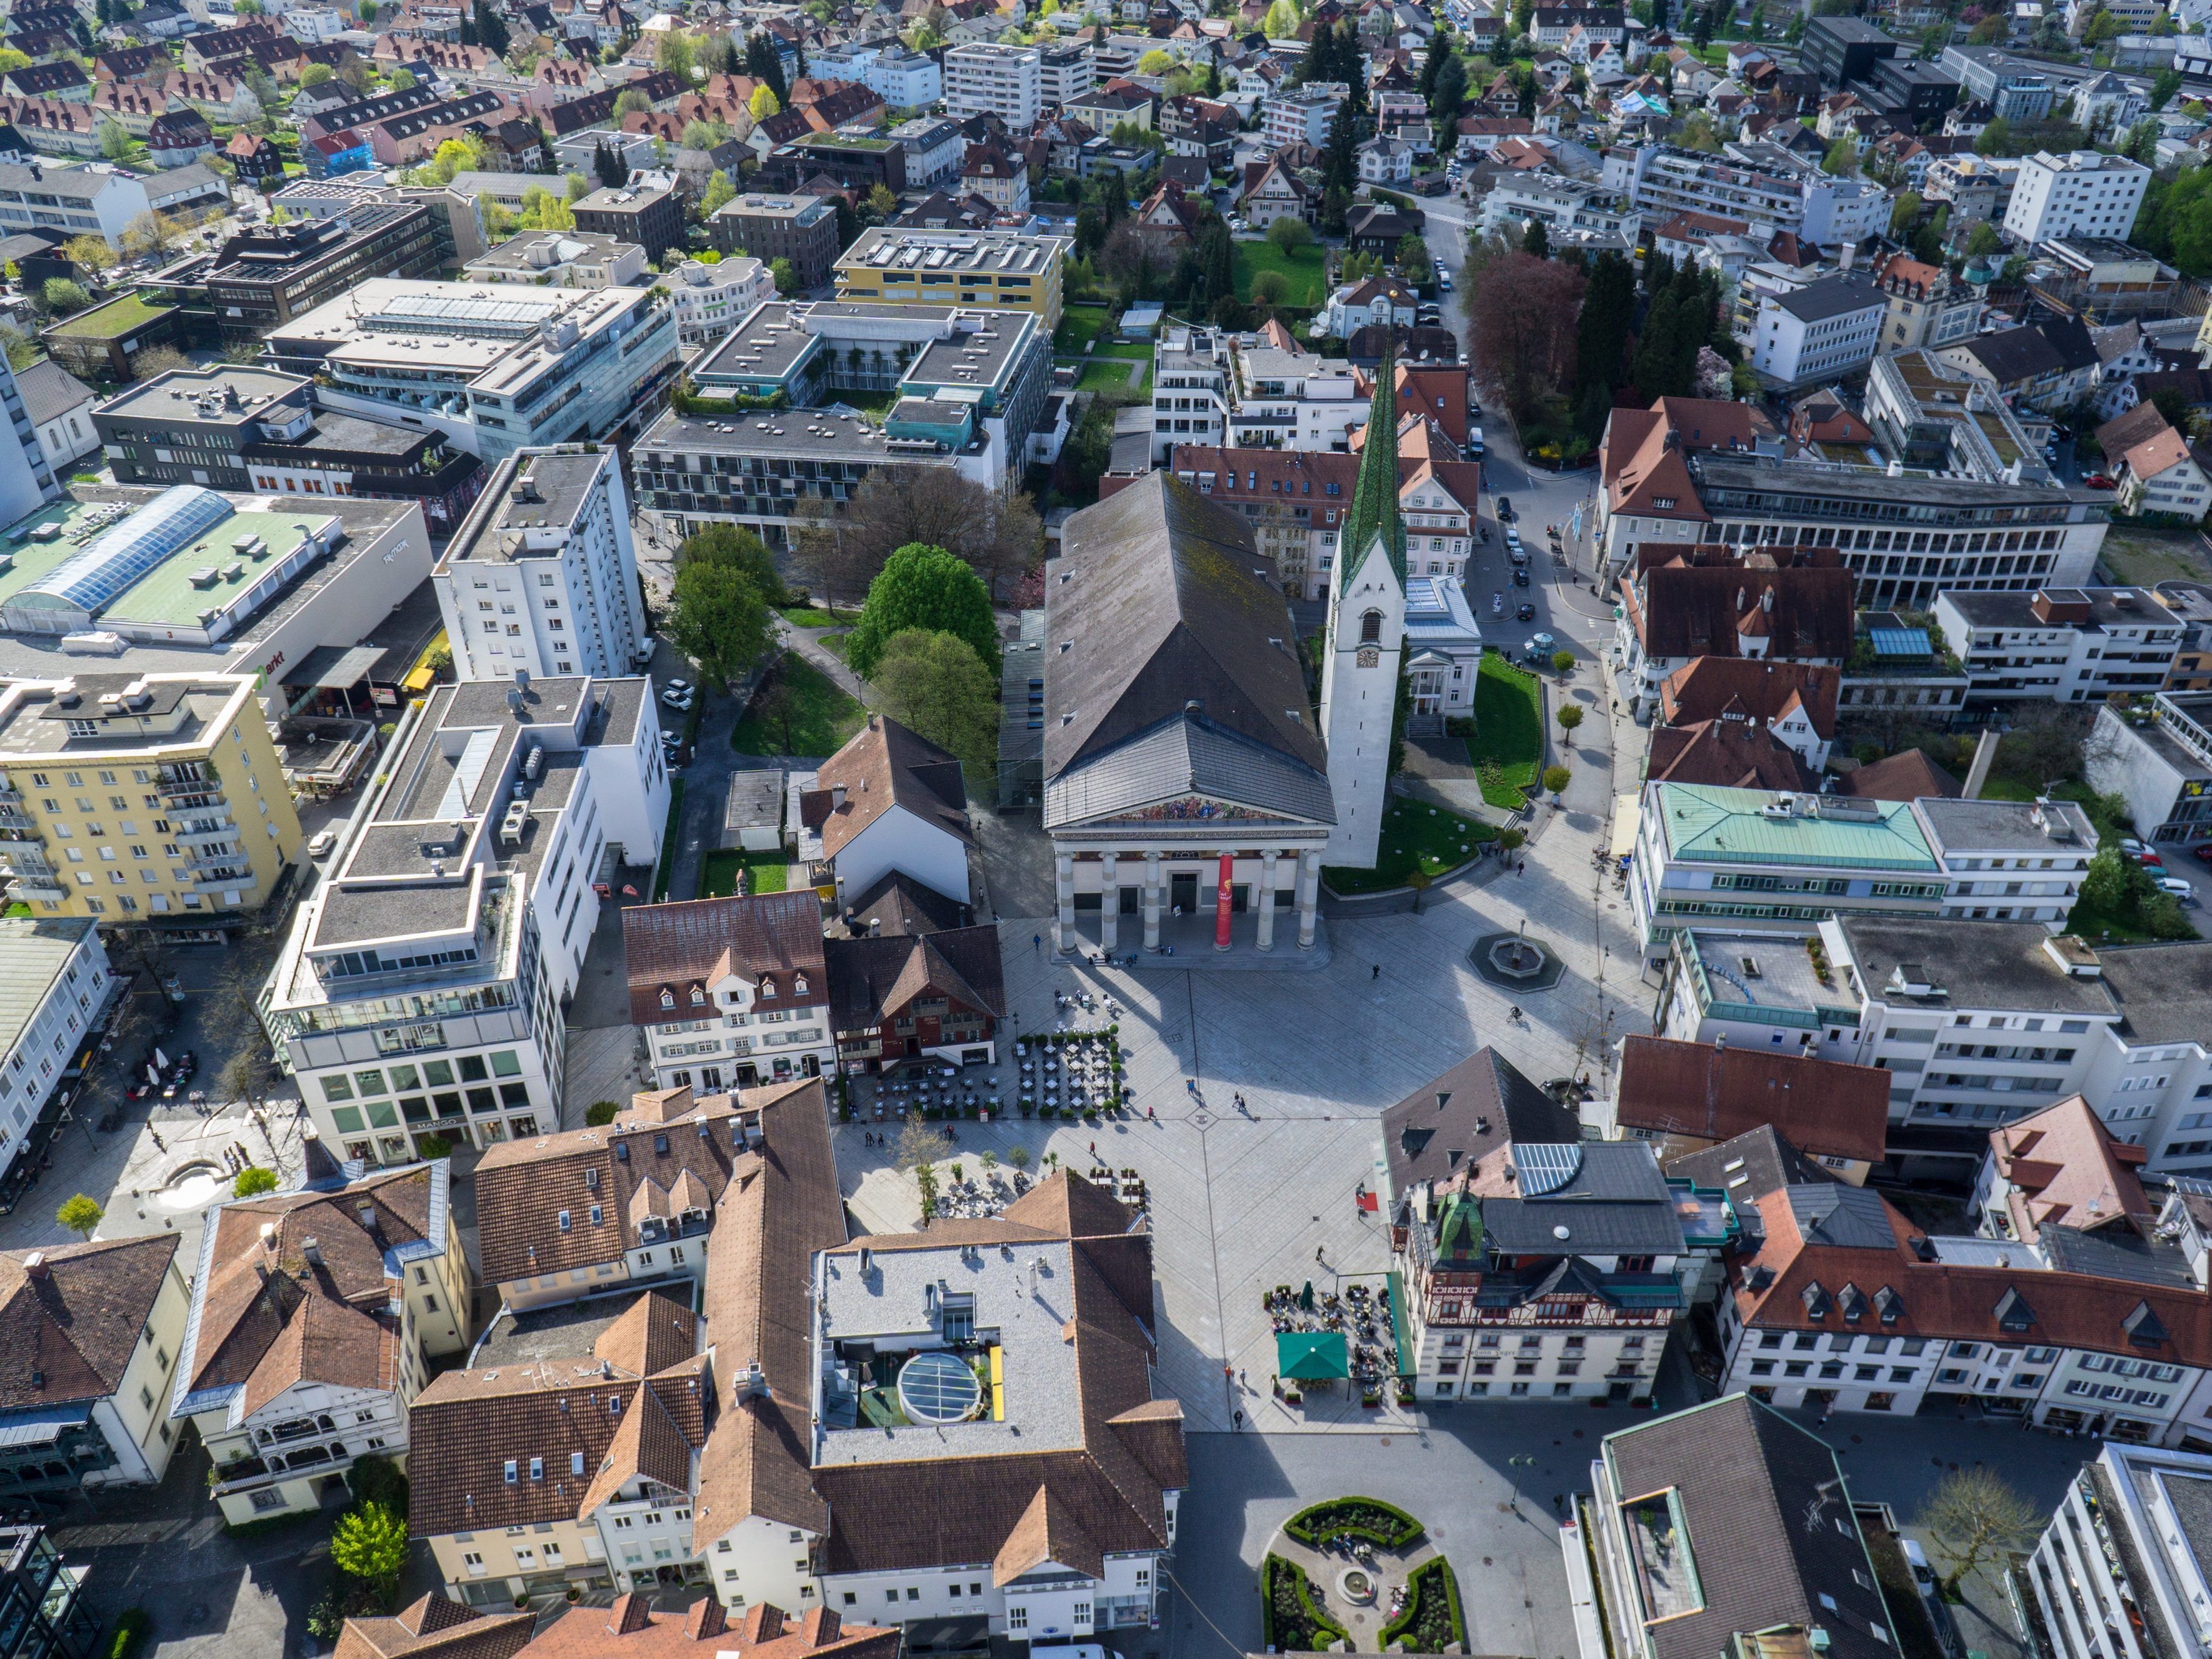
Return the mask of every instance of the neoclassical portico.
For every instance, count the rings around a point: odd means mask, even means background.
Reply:
[[[1244,519],[1165,473],[1155,473],[1068,520],[1061,556],[1048,575],[1043,823],[1055,852],[1054,948],[1073,950],[1078,924],[1095,915],[1100,949],[1123,951],[1159,949],[1164,916],[1211,916],[1215,945],[1275,950],[1281,911],[1296,913],[1296,949],[1314,948],[1322,857],[1336,820],[1325,753],[1295,650],[1295,627]]]

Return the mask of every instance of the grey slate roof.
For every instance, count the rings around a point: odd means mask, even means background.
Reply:
[[[2103,987],[2123,1013],[2124,1031],[2137,1043],[2212,1042],[2212,941],[2186,941],[2099,951]]]
[[[1482,1220],[1491,1249],[1509,1254],[1679,1254],[1684,1248],[1682,1228],[1650,1147],[1639,1141],[1577,1143],[1581,1166],[1573,1179],[1556,1190],[1530,1199],[1484,1199]],[[1565,1226],[1569,1237],[1560,1240],[1557,1229]]]
[[[1799,1231],[1808,1243],[1894,1251],[1897,1248],[1896,1236],[1888,1221],[1886,1203],[1876,1192],[1838,1182],[1790,1187],[1785,1194]]]
[[[1494,1048],[1485,1048],[1382,1112],[1383,1139],[1393,1191],[1401,1194],[1413,1183],[1442,1179],[1509,1140],[1528,1143],[1556,1143],[1579,1139],[1581,1124],[1576,1114],[1558,1104]]]
[[[94,400],[93,390],[51,359],[41,361],[17,373],[15,377],[27,411],[34,425],[40,425]]]
[[[1202,787],[1259,791],[1254,798],[1227,797],[1267,812],[1333,823],[1324,752],[1297,655],[1294,621],[1246,520],[1165,472],[1154,472],[1068,519],[1047,600],[1045,769],[1048,827],[1075,817],[1139,805]],[[1109,761],[1079,781],[1068,775]]]

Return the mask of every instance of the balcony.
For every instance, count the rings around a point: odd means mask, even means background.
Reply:
[[[252,903],[256,896],[253,889],[254,876],[250,869],[231,866],[234,873],[221,874],[209,873],[195,874],[191,884],[193,890],[201,891],[238,890],[241,891],[241,903]]]
[[[15,889],[16,896],[27,901],[56,902],[63,902],[68,896],[66,889],[43,881],[27,880],[18,877]]]
[[[240,832],[238,825],[227,820],[214,827],[172,831],[172,839],[179,845],[190,848],[198,848],[216,845],[235,840]]]
[[[20,810],[20,806],[0,805],[0,829],[21,831],[36,832],[40,827],[37,820]]]

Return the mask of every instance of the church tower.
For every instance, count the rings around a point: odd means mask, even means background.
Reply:
[[[1372,869],[1376,860],[1381,823],[1387,804],[1390,746],[1404,647],[1407,542],[1400,514],[1394,359],[1386,351],[1377,378],[1355,486],[1340,535],[1331,583],[1319,714],[1337,820],[1324,860],[1330,866]]]

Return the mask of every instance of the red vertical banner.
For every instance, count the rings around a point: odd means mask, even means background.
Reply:
[[[1228,950],[1231,941],[1231,922],[1233,902],[1233,854],[1224,852],[1219,858],[1216,912],[1215,949]]]

